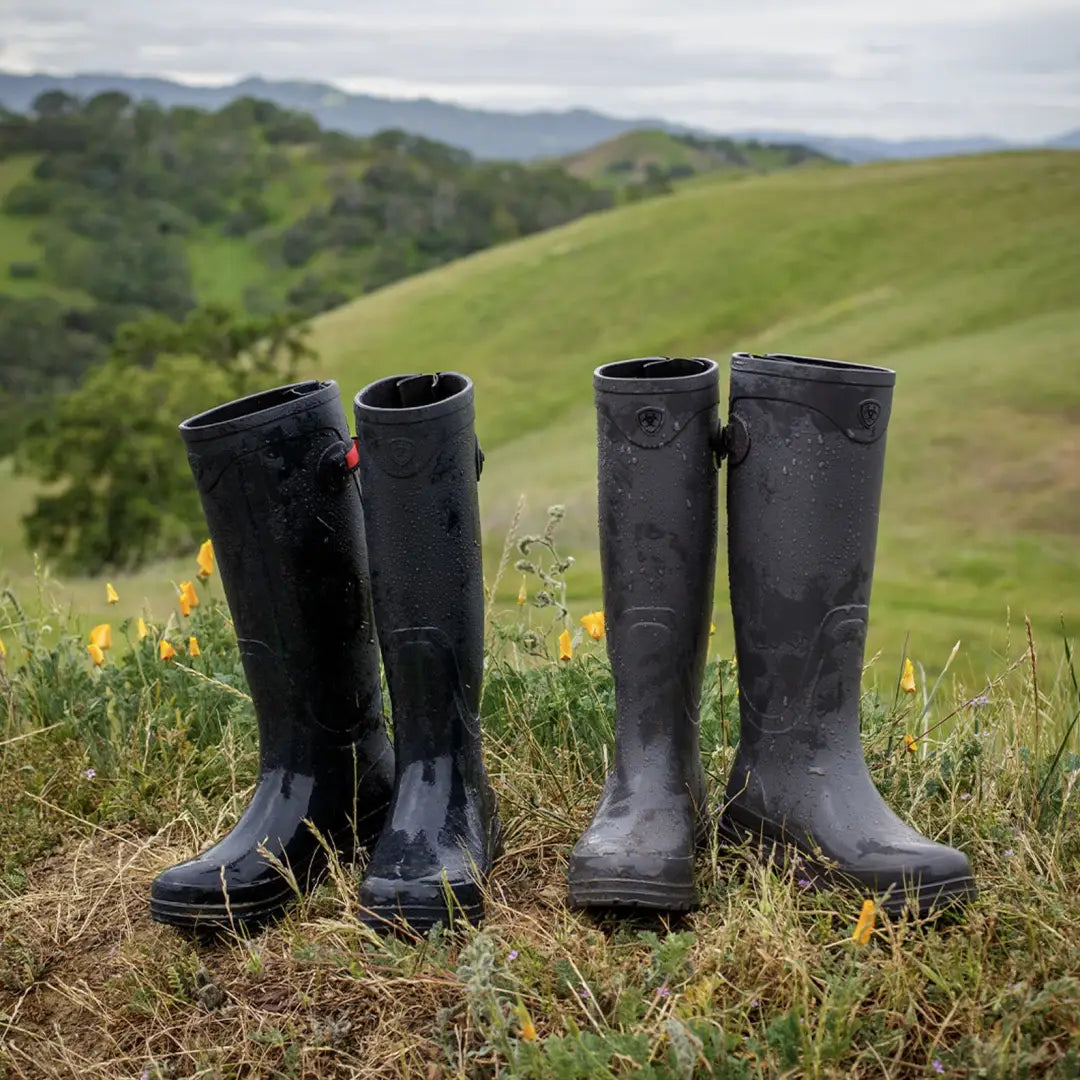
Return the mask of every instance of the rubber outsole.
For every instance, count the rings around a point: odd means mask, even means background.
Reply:
[[[362,909],[358,917],[360,922],[380,933],[397,933],[405,935],[425,935],[438,923],[451,930],[461,924],[476,926],[482,921],[484,913],[483,900],[460,903],[455,895],[453,905],[434,903],[404,903],[396,905],[378,905]],[[468,883],[468,890],[476,892],[475,883]],[[455,886],[450,886],[452,893]]]
[[[691,910],[697,903],[696,890],[692,884],[688,886],[622,878],[593,878],[572,881],[569,890],[570,905],[575,908],[624,909],[678,912]]]
[[[164,900],[152,897],[149,904],[151,917],[156,921],[168,925],[194,930],[217,931],[243,927],[248,928],[262,924],[280,914],[297,896],[287,885],[284,890],[261,900],[247,903],[211,904],[196,905]]]
[[[782,873],[794,858],[799,858],[799,873],[816,888],[834,885],[866,891],[873,887],[855,877],[824,864],[811,852],[791,841],[767,836],[725,816],[720,817],[717,832],[721,845],[730,849],[753,850],[764,862],[771,862]],[[878,909],[893,917],[913,914],[923,918],[936,911],[945,911],[970,901],[978,894],[973,876],[964,875],[930,882],[916,881],[896,882],[885,888],[875,902]]]

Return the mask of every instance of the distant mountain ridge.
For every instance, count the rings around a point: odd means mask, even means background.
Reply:
[[[630,131],[648,128],[679,134],[715,135],[719,133],[653,118],[618,118],[588,109],[518,113],[473,108],[427,99],[396,99],[349,93],[331,85],[312,81],[275,81],[253,76],[225,86],[194,86],[166,79],[109,74],[51,75],[43,74],[21,75],[0,72],[0,106],[23,113],[41,92],[57,89],[82,97],[108,90],[120,90],[137,99],[152,98],[165,107],[184,105],[215,110],[245,95],[269,100],[280,106],[310,112],[323,127],[366,136],[394,127],[465,149],[477,157],[522,160],[570,155]],[[722,133],[737,139],[804,144],[827,155],[852,162],[968,154],[1022,147],[993,136],[888,140],[871,137],[843,137],[761,129]],[[1080,148],[1080,128],[1038,144],[1055,148]]]

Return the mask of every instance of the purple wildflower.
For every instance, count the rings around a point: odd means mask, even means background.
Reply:
[[[804,890],[810,889],[812,886],[812,882],[807,878],[803,877],[797,880],[798,887]]]
[[[96,771],[92,766],[84,771],[83,775],[89,780],[93,780],[96,776]]]
[[[986,695],[979,695],[971,700],[971,705],[975,707],[983,707],[987,706],[991,703],[990,698]]]
[[[507,957],[507,962],[512,962],[517,959],[519,953],[517,949],[512,949]]]
[[[970,793],[966,792],[960,795],[961,801],[968,801],[971,797]]]
[[[658,996],[664,998],[668,997],[670,993],[669,987],[665,984],[666,985],[661,986],[657,991]]]
[[[1014,853],[1013,848],[1008,848],[1003,851],[1003,855],[1007,857],[1011,857]]]
[[[941,1074],[945,1073],[945,1069],[942,1063],[938,1059],[934,1059],[931,1063],[931,1066],[936,1073]]]
[[[585,998],[589,998],[591,995],[588,987],[582,987],[579,992],[581,997]]]

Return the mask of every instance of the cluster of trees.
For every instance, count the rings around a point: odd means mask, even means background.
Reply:
[[[389,130],[368,140],[371,159],[362,170],[335,170],[329,178],[327,202],[315,207],[283,232],[281,254],[287,266],[306,267],[318,254],[330,250],[347,259],[355,255],[365,290],[377,288],[394,280],[507,240],[562,224],[584,214],[611,206],[614,196],[572,176],[559,167],[530,168],[513,163],[475,163],[465,152],[416,136]]]
[[[205,528],[186,457],[176,429],[180,420],[221,402],[294,378],[299,364],[313,355],[305,341],[306,327],[285,316],[253,317],[237,314],[218,304],[193,309],[181,322],[160,314],[121,327],[107,359],[91,369],[78,389],[59,397],[49,415],[38,415],[29,422],[14,456],[18,470],[37,476],[47,486],[24,521],[29,544],[67,569],[94,573],[106,567],[132,567],[153,558],[193,548]]]
[[[32,155],[31,173],[5,193],[0,212],[31,223],[40,256],[0,265],[0,274],[20,282],[19,296],[6,295],[0,279],[0,455],[12,451],[27,419],[48,409],[54,396],[69,389],[110,354],[119,327],[154,313],[182,322],[198,303],[216,300],[212,282],[197,296],[189,256],[192,245],[216,236],[240,239],[255,255],[243,293],[250,314],[290,310],[297,319],[343,303],[352,296],[501,241],[544,229],[611,204],[612,196],[554,166],[535,170],[512,164],[477,163],[464,151],[397,131],[364,139],[322,130],[312,116],[246,97],[213,112],[133,100],[121,92],[104,92],[85,101],[58,90],[39,95],[27,116],[0,109],[0,160]]]

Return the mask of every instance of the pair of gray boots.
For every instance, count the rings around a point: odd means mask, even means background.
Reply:
[[[737,354],[732,358],[728,426],[718,422],[718,366],[709,359],[641,358],[602,366],[594,376],[598,423],[599,518],[605,618],[616,696],[616,760],[593,819],[569,858],[570,899],[576,907],[682,910],[694,903],[694,849],[718,831],[722,843],[801,858],[799,877],[814,883],[834,877],[854,884],[892,914],[908,908],[920,913],[971,897],[975,885],[964,853],[921,836],[892,813],[871,781],[860,742],[859,698],[886,442],[895,374],[887,369],[795,356]],[[720,813],[710,813],[699,748],[699,703],[709,636],[718,529],[718,472],[721,458],[727,461],[728,557],[740,700],[740,741]]]

